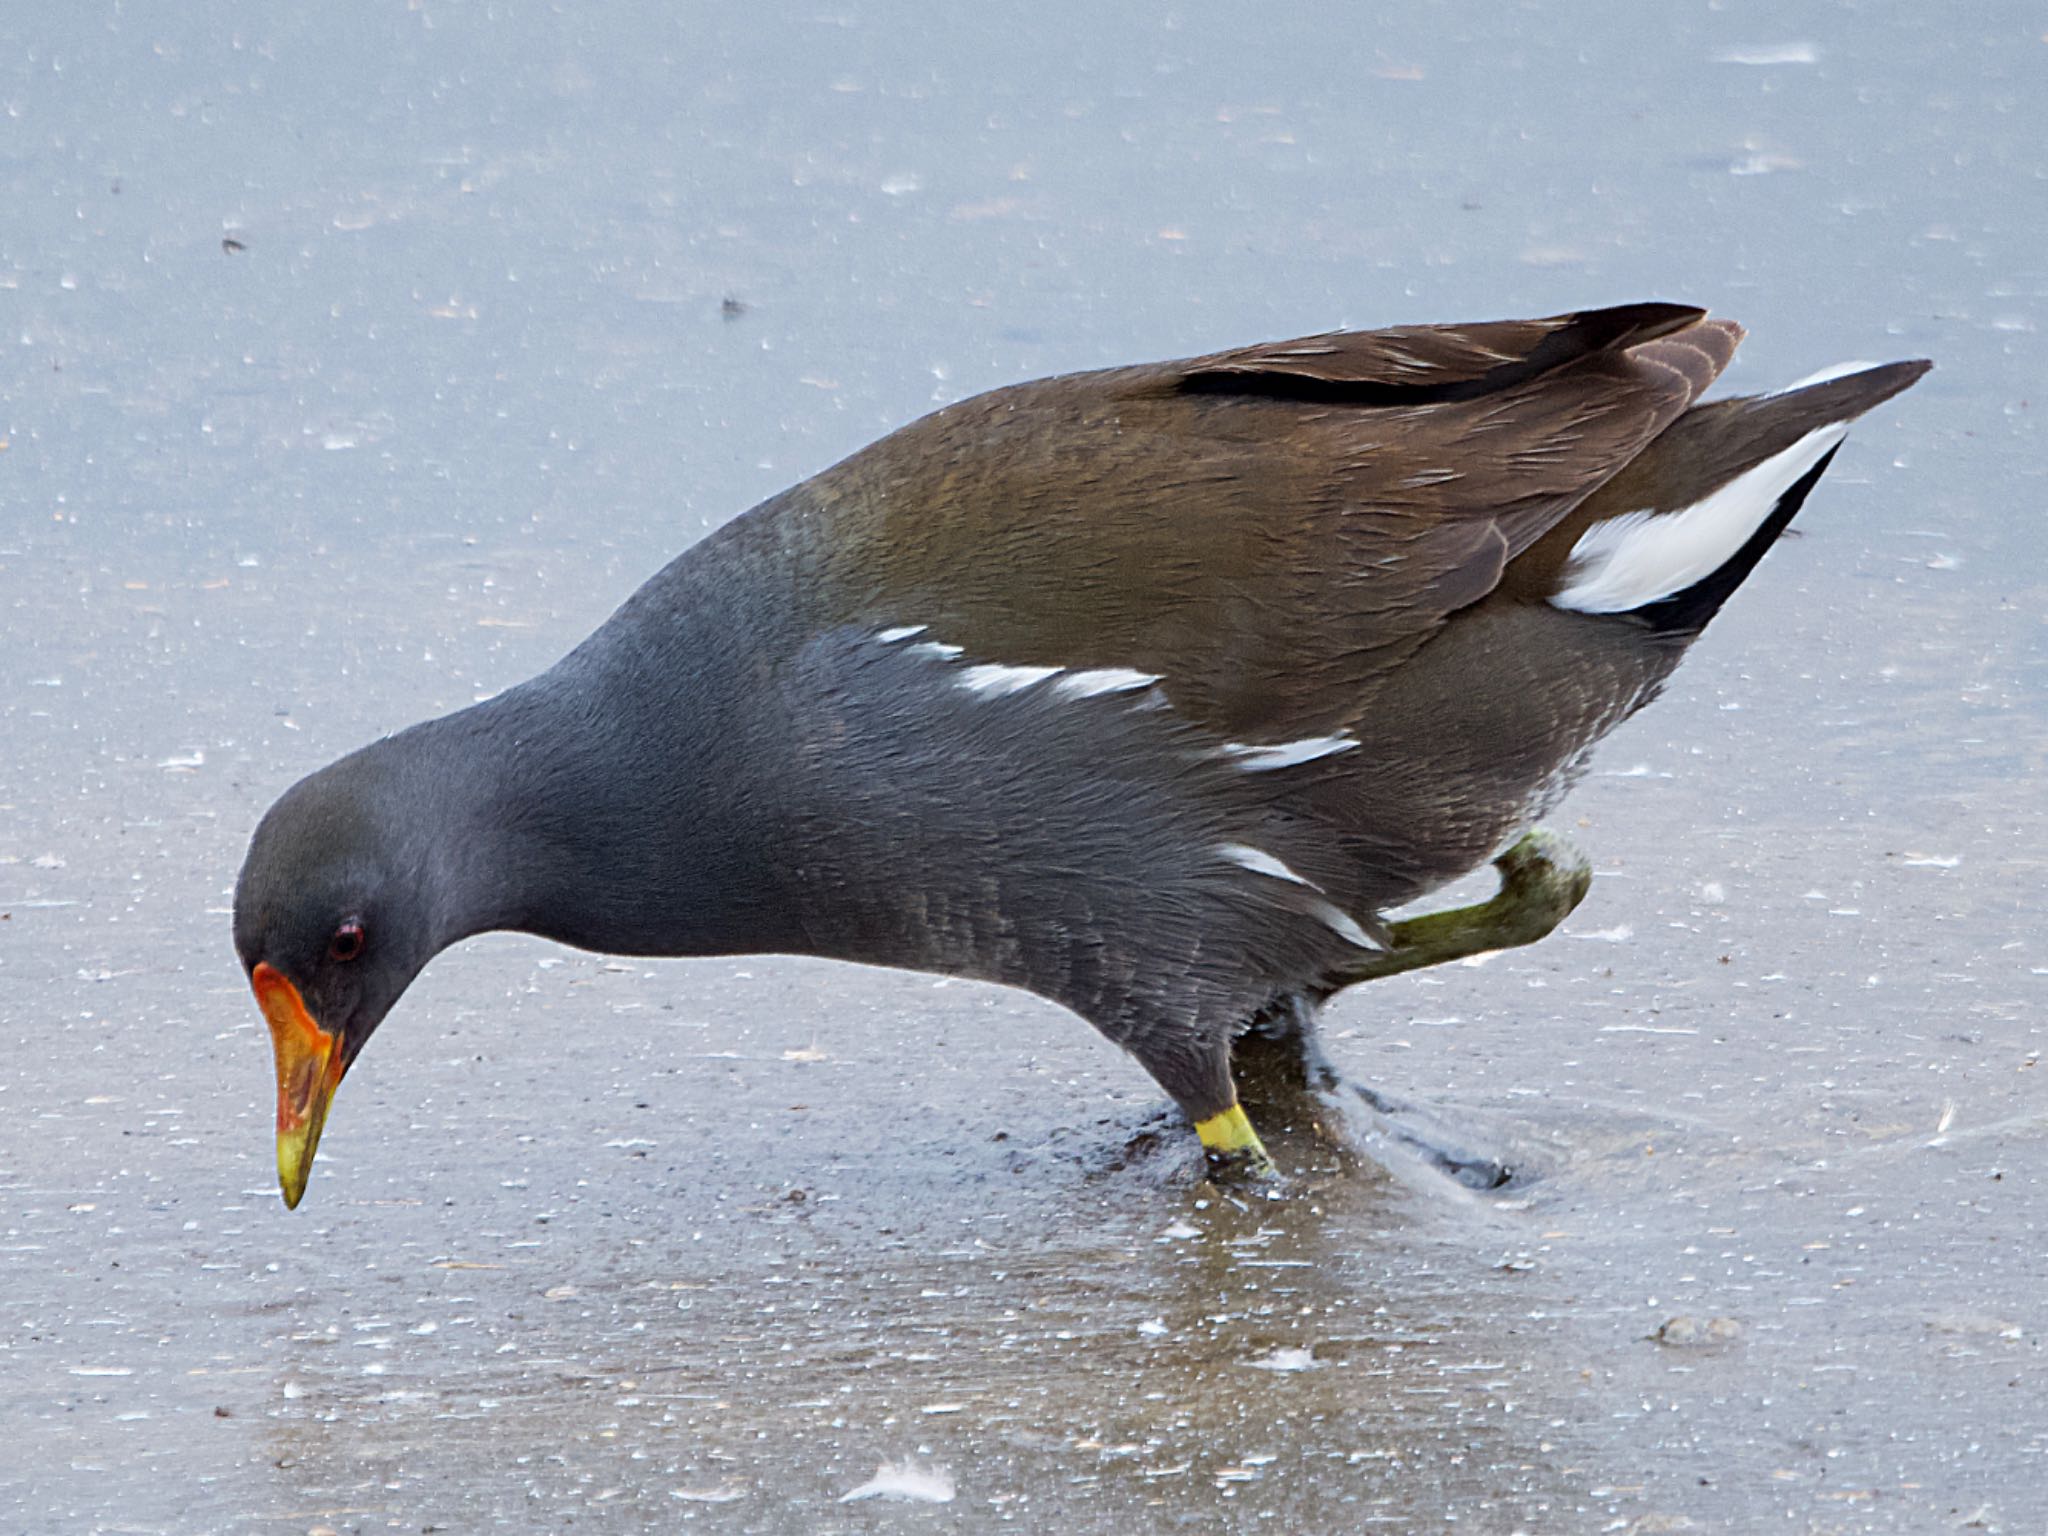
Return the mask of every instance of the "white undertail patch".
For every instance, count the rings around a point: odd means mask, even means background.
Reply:
[[[1231,760],[1241,772],[1262,772],[1284,769],[1356,748],[1361,743],[1347,734],[1336,734],[1271,744],[1228,743],[1221,748],[1220,755]]]
[[[1671,512],[1639,511],[1608,519],[1589,528],[1576,544],[1566,568],[1566,586],[1549,600],[1558,608],[1596,614],[1627,612],[1675,595],[1709,575],[1733,557],[1771,514],[1782,495],[1847,435],[1847,422],[1821,427],[1735,477],[1693,505]]]

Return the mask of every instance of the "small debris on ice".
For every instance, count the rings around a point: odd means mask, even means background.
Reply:
[[[1927,1327],[1932,1332],[1945,1334],[1994,1336],[2009,1340],[2018,1340],[2025,1336],[2020,1325],[1992,1315],[1964,1313],[1939,1314],[1928,1321]]]
[[[1712,55],[1714,62],[1759,67],[1817,63],[1818,51],[1811,42],[1790,42],[1779,44],[1726,48]]]
[[[1715,1317],[1704,1320],[1682,1315],[1667,1319],[1650,1337],[1652,1341],[1666,1348],[1707,1348],[1732,1342],[1740,1338],[1744,1331],[1742,1324],[1730,1317]]]
[[[1299,1373],[1319,1368],[1320,1364],[1314,1357],[1312,1349],[1301,1347],[1280,1347],[1263,1357],[1246,1362],[1251,1368],[1281,1373]]]
[[[1795,158],[1781,153],[1763,150],[1752,149],[1730,160],[1727,173],[1740,177],[1766,175],[1780,171],[1799,169],[1802,163]]]
[[[942,1468],[928,1468],[911,1459],[898,1463],[881,1462],[874,1477],[840,1497],[839,1502],[844,1503],[876,1498],[910,1502],[949,1504],[955,1496],[955,1483],[950,1473]]]
[[[679,1488],[670,1490],[670,1497],[679,1501],[710,1504],[723,1504],[735,1502],[745,1496],[747,1490],[735,1485],[724,1485],[705,1489]]]
[[[1625,942],[1633,937],[1633,927],[1625,923],[1610,928],[1573,933],[1569,936],[1576,939],[1616,943]]]

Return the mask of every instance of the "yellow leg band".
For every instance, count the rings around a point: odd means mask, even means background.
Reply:
[[[1196,1124],[1196,1130],[1204,1147],[1211,1152],[1228,1156],[1245,1156],[1260,1162],[1270,1161],[1261,1141],[1240,1105],[1233,1104],[1228,1110]]]

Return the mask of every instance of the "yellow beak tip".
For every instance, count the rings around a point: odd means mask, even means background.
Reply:
[[[346,1069],[339,1034],[321,1028],[308,1011],[296,987],[267,963],[258,963],[252,973],[252,984],[272,1034],[277,1073],[277,1164],[281,1192],[288,1210],[295,1209],[304,1195],[331,1099]]]
[[[280,1132],[277,1139],[279,1186],[287,1209],[296,1209],[308,1187],[325,1115],[325,1103],[317,1107],[318,1112],[306,1123],[289,1131]]]

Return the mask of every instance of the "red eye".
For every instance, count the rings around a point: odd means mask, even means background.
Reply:
[[[330,958],[338,962],[354,961],[362,952],[366,944],[366,934],[362,921],[357,918],[349,918],[339,925],[330,942]]]

